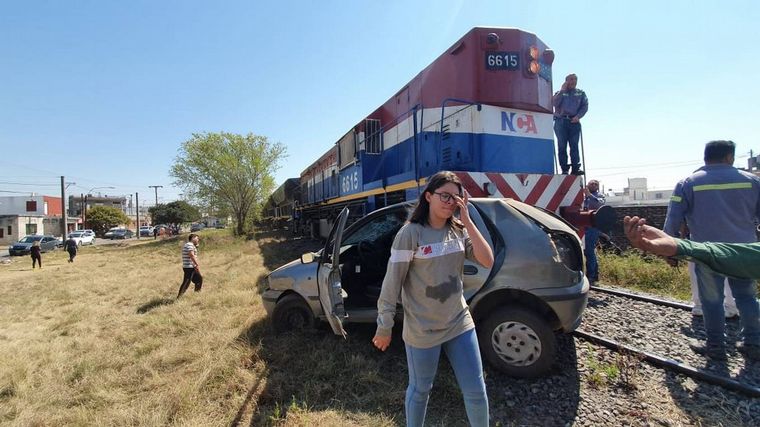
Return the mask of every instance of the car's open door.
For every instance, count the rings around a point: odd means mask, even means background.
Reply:
[[[343,321],[346,316],[343,298],[343,291],[341,286],[340,255],[342,236],[348,217],[349,211],[346,206],[339,215],[328,237],[327,242],[320,258],[317,277],[319,297],[326,318],[335,334],[346,337],[346,333],[343,327]]]

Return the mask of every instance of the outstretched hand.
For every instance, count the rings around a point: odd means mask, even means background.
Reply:
[[[668,257],[677,255],[677,247],[676,240],[661,230],[646,224],[646,219],[635,216],[634,217],[626,216],[623,221],[624,225],[624,231],[632,246],[653,254]]]

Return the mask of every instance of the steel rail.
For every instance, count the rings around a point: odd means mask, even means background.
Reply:
[[[580,330],[575,330],[572,335],[585,340],[606,347],[616,352],[632,354],[640,357],[645,361],[654,366],[679,373],[698,380],[723,387],[730,390],[742,393],[751,397],[760,398],[760,388],[702,370],[683,363],[641,350]]]
[[[685,310],[692,310],[693,306],[689,304],[676,302],[657,298],[640,295],[624,291],[596,286],[590,286],[590,290],[609,294],[650,303]]]

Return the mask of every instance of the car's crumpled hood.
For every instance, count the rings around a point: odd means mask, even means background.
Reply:
[[[549,213],[543,210],[519,201],[512,199],[503,199],[507,204],[521,213],[539,222],[544,226],[552,230],[569,232],[574,231],[572,226],[568,222]]]

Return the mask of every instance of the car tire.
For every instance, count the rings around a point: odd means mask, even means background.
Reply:
[[[513,306],[509,306],[493,312],[478,325],[478,336],[481,353],[492,366],[510,376],[522,378],[533,378],[541,376],[548,372],[554,363],[556,352],[556,339],[553,331],[548,322],[539,315],[529,309]]]
[[[280,299],[277,303],[272,314],[272,325],[275,333],[282,333],[290,331],[305,331],[313,328],[315,323],[315,318],[309,306],[299,295],[293,294],[289,294]]]

